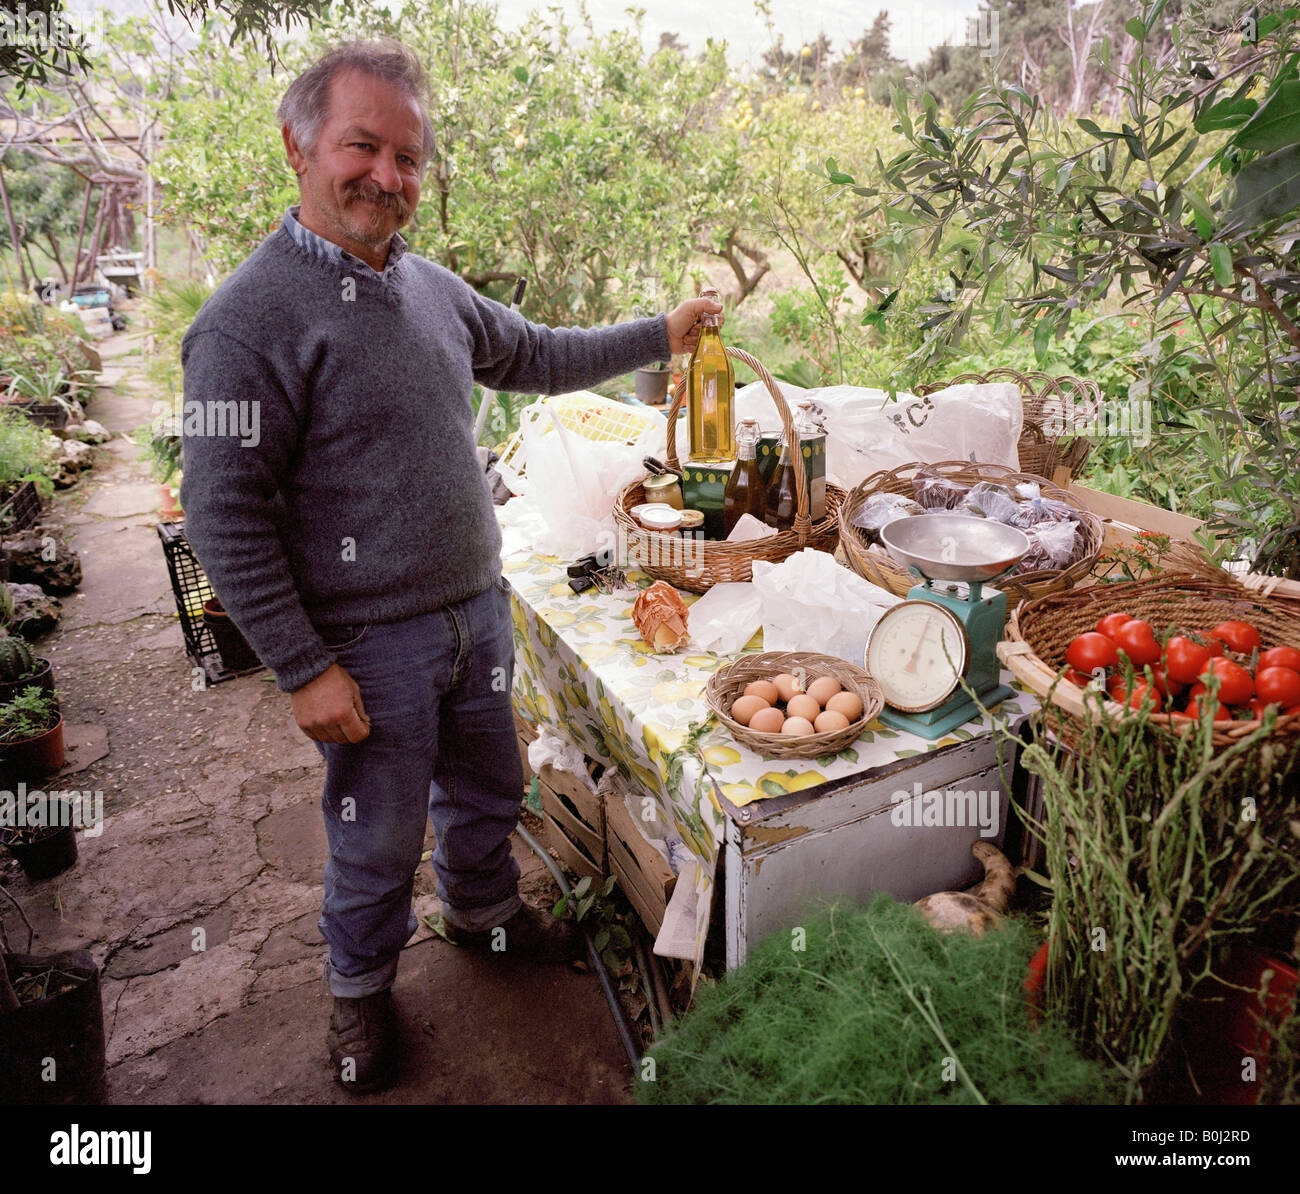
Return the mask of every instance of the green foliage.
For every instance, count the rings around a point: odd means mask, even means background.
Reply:
[[[0,744],[22,742],[38,736],[55,727],[60,717],[57,695],[49,693],[36,686],[29,686],[18,696],[0,705]]]
[[[42,160],[29,152],[5,153],[3,169],[20,244],[39,246],[66,286],[70,279],[70,273],[76,251],[86,184],[76,173],[66,167]],[[86,223],[86,235],[93,228],[103,188],[93,187]]]
[[[48,492],[51,487],[50,480],[57,470],[53,452],[47,442],[47,435],[20,412],[0,403],[0,490],[31,479]]]
[[[1104,1103],[1112,1100],[1105,1068],[1083,1060],[1058,1022],[1032,1025],[1021,988],[1036,944],[1026,926],[1010,920],[982,938],[937,932],[914,909],[881,894],[865,909],[809,910],[800,939],[788,932],[773,933],[715,987],[702,989],[697,1004],[652,1051],[656,1080],[636,1083],[639,1102],[662,1104],[832,1104]]]
[[[622,923],[618,906],[612,898],[616,880],[610,875],[599,890],[593,890],[592,878],[584,875],[568,893],[562,894],[553,907],[553,914],[560,919],[569,916],[592,935],[593,943],[604,964],[611,973],[617,975],[625,969],[633,943],[627,930]]]
[[[914,357],[929,368],[952,356],[967,335],[982,327],[1000,339],[1025,338],[1042,364],[1082,312],[1126,308],[1151,325],[1146,398],[1154,381],[1175,388],[1164,396],[1179,409],[1177,449],[1198,451],[1196,476],[1223,532],[1271,534],[1280,548],[1300,534],[1300,443],[1295,435],[1300,333],[1300,110],[1296,106],[1297,13],[1289,9],[1259,21],[1257,43],[1223,49],[1221,62],[1171,26],[1172,52],[1151,57],[1164,3],[1157,2],[1127,23],[1126,59],[1104,41],[1098,51],[1102,66],[1112,68],[1125,110],[1121,122],[1062,121],[1038,93],[1013,84],[981,88],[946,121],[932,95],[896,96],[897,127],[909,145],[862,184],[828,161],[820,172],[856,202],[865,197],[908,253],[938,260],[951,273],[956,293],[919,326],[927,335]],[[1257,567],[1284,570],[1280,553],[1261,548]]]
[[[1217,753],[1211,743],[1217,702],[1212,698],[1187,736],[1158,734],[1148,722],[1149,704],[1112,723],[1090,706],[1070,751],[1041,740],[1024,749],[1021,764],[1042,782],[1046,824],[1032,824],[1044,841],[1053,894],[1046,1004],[1074,1025],[1088,1052],[1109,1059],[1125,1082],[1127,1102],[1148,1100],[1170,1077],[1177,1064],[1174,1032],[1196,984],[1213,971],[1217,946],[1251,938],[1270,914],[1294,912],[1294,894],[1300,874],[1300,786],[1300,748],[1272,737],[1276,709],[1265,715],[1261,728]]]

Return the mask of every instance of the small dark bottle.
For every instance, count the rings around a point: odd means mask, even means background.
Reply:
[[[723,537],[728,536],[741,516],[747,513],[761,521],[765,519],[765,501],[766,485],[761,475],[756,457],[756,447],[759,437],[759,429],[755,420],[747,419],[741,421],[737,429],[738,457],[724,492],[723,503]]]
[[[782,433],[779,460],[775,470],[769,480],[765,502],[765,523],[781,532],[792,528],[797,508],[796,479],[787,437]]]

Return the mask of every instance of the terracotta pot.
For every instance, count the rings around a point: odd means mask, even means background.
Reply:
[[[32,738],[0,745],[0,785],[12,791],[19,781],[31,785],[58,771],[66,761],[63,720],[61,716],[54,727]]]

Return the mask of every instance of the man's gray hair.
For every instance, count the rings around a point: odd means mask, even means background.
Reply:
[[[423,130],[422,165],[427,166],[435,150],[434,130],[426,109],[430,89],[426,73],[414,52],[394,39],[356,41],[344,44],[331,51],[292,82],[278,106],[276,116],[281,125],[287,125],[299,148],[309,156],[314,152],[318,135],[329,113],[330,85],[340,71],[355,70],[383,80],[404,91],[415,100],[420,109]]]

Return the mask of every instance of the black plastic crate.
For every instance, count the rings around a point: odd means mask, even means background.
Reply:
[[[35,524],[40,518],[44,506],[35,484],[29,480],[21,483],[13,495],[0,508],[0,530],[9,533],[23,530]]]
[[[186,538],[183,520],[159,523],[157,529],[162,543],[186,645],[186,654],[195,665],[202,668],[208,681],[213,683],[251,673],[230,671],[223,664],[212,632],[203,621],[202,612],[203,603],[216,595]]]

